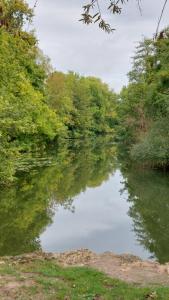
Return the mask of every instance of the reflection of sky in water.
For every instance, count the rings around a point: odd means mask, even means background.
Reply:
[[[65,251],[73,249],[86,248],[98,252],[111,251],[117,253],[131,253],[142,257],[143,258],[147,258],[151,255],[137,242],[134,232],[132,230],[132,221],[128,215],[129,204],[126,200],[128,196],[124,193],[121,195],[120,191],[123,187],[122,183],[123,179],[119,171],[117,171],[108,181],[103,183],[100,187],[93,188],[89,188],[74,199],[73,206],[75,206],[75,213],[74,213],[59,206],[53,219],[53,224],[47,228],[45,232],[41,236],[41,244],[44,251],[51,251],[55,252],[60,251]]]

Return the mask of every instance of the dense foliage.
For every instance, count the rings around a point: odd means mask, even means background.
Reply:
[[[24,24],[24,20],[31,16],[31,11],[23,1],[2,1],[2,9],[0,33],[0,67],[1,71],[0,76],[0,178],[1,184],[11,180],[15,172],[15,166],[17,158],[21,152],[30,150],[31,146],[37,144],[37,140],[49,140],[54,138],[58,133],[60,129],[60,125],[56,115],[45,103],[44,98],[44,81],[46,77],[45,59],[42,59],[41,54],[37,46],[37,41],[32,33],[27,33],[21,29]]]
[[[120,96],[119,103],[120,131],[120,136],[130,144],[131,152],[132,157],[136,160],[152,166],[167,167],[169,164],[169,30],[167,27],[159,36],[157,40],[145,40],[138,45],[134,58],[132,71],[129,74],[130,81],[128,86],[123,88]]]
[[[82,77],[72,72],[65,74],[59,72],[55,72],[50,75],[47,82],[48,90],[48,97],[47,102],[50,108],[55,111],[65,128],[65,134],[70,137],[90,136],[94,134],[112,133],[114,125],[116,121],[116,113],[115,111],[116,95],[110,91],[107,85],[103,83],[99,79],[91,77]]]
[[[13,181],[18,164],[18,159],[23,153],[33,151],[39,148],[42,148],[51,141],[59,137],[81,136],[88,135],[92,132],[97,133],[112,132],[112,118],[114,118],[114,113],[112,110],[112,105],[115,95],[107,89],[109,88],[97,79],[82,78],[74,74],[64,75],[57,72],[49,76],[50,72],[50,67],[48,61],[39,50],[37,41],[33,33],[25,31],[26,23],[31,21],[33,12],[23,0],[12,1],[2,0],[0,6],[0,67],[1,71],[0,76],[0,183],[3,184]]]

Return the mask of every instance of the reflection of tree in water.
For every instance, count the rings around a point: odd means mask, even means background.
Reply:
[[[62,143],[59,149],[51,151],[46,157],[46,161],[52,161],[52,165],[48,167],[44,167],[45,163],[44,159],[36,160],[34,168],[30,168],[31,161],[29,158],[29,164],[25,162],[21,162],[21,170],[27,170],[27,172],[20,172],[17,177],[17,183],[11,187],[1,189],[0,194],[0,255],[7,255],[16,254],[33,251],[40,249],[39,236],[52,221],[54,206],[61,204],[67,209],[73,209],[72,203],[73,198],[88,187],[99,186],[103,181],[108,179],[109,174],[112,173],[115,167],[115,147],[104,138],[104,143],[102,137],[94,141],[91,140]],[[32,157],[32,166],[34,161]],[[35,167],[39,164],[39,168]]]
[[[122,172],[125,179],[124,183],[129,196],[128,199],[131,203],[129,214],[133,219],[134,223],[134,230],[136,233],[139,242],[147,249],[162,263],[169,261],[169,175],[156,171],[142,170],[138,168],[133,166],[126,169],[122,165]]]

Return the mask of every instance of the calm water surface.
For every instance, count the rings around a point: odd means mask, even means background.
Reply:
[[[136,254],[146,258],[149,257],[149,252],[144,250],[137,241],[135,234],[132,229],[133,225],[132,219],[128,215],[130,204],[126,201],[127,197],[127,194],[120,195],[120,191],[123,186],[121,182],[123,179],[119,169],[114,174],[110,175],[109,179],[98,187],[91,188],[87,188],[86,191],[81,193],[75,197],[73,202],[74,212],[72,212],[61,207],[57,209],[53,219],[53,224],[47,228],[47,229],[41,236],[41,244],[43,249],[47,251],[63,251],[71,249],[84,248],[88,248],[96,252],[112,251],[116,253],[124,253],[124,252]]]
[[[169,175],[155,171],[146,171],[130,165],[124,155],[120,153],[115,144],[106,138],[98,138],[98,139],[65,143],[49,152],[44,156],[32,157],[21,163],[20,171],[18,172],[16,184],[9,188],[5,188],[0,191],[0,255],[13,255],[38,250],[51,251],[55,252],[83,248],[87,248],[97,252],[111,251],[117,253],[131,253],[146,258],[152,258],[164,262],[169,261]]]

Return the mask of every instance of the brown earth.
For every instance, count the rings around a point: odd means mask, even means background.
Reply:
[[[161,265],[157,262],[146,261],[142,261],[139,257],[128,254],[118,255],[108,252],[101,254],[96,254],[86,249],[87,250],[83,250],[73,251],[61,254],[54,254],[54,256],[59,262],[65,266],[73,265],[84,266],[88,266],[96,269],[101,271],[114,278],[120,279],[129,283],[135,283],[141,285],[151,285],[156,284],[165,285],[169,285],[169,264]]]
[[[4,257],[0,259],[0,265],[9,261],[11,264],[26,263],[30,261],[39,260],[53,260],[57,263],[63,266],[88,266],[96,269],[101,271],[114,278],[120,279],[129,283],[133,283],[141,285],[151,285],[156,284],[165,285],[169,285],[169,264],[161,265],[157,262],[143,261],[138,257],[128,254],[118,255],[108,252],[101,254],[96,254],[86,249],[74,251],[56,254],[52,253],[39,253],[27,254],[22,256],[10,257]],[[29,279],[25,283],[29,285],[30,283]],[[12,281],[10,284],[13,285]],[[9,282],[9,280],[6,281]]]

